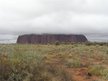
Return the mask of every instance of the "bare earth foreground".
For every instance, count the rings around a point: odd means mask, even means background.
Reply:
[[[17,45],[0,45],[0,81],[108,81],[108,48],[107,44],[90,44],[73,44],[63,45],[65,44],[57,45],[19,45],[15,44]]]

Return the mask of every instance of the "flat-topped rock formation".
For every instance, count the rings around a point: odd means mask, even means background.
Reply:
[[[70,35],[64,34],[40,34],[42,35],[34,34],[29,34],[25,35],[22,35],[18,37],[17,42],[17,43],[22,44],[45,44],[58,42],[62,42],[66,43],[71,42],[69,43],[74,42],[87,42],[88,41],[86,37],[84,35],[80,35],[68,34]]]

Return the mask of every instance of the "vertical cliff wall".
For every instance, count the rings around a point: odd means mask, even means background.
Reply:
[[[34,34],[30,34],[28,35],[22,35],[18,37],[17,42],[17,43],[24,44],[42,44],[53,43],[57,41],[60,42],[84,42],[88,41],[86,37],[83,35],[72,35],[58,34],[44,34],[40,35]]]

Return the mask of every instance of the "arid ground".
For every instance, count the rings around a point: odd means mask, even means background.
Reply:
[[[13,44],[7,45],[1,44],[0,47],[0,81],[108,81],[108,44],[97,44],[93,43],[95,44],[66,44],[42,45],[23,45]]]

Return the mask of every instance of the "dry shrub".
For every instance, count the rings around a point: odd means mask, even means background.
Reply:
[[[39,61],[35,59],[29,60],[30,61],[23,59],[4,59],[2,56],[0,59],[0,80],[5,81],[70,81],[70,79],[66,72],[62,69],[55,66],[49,65],[47,65],[43,62],[45,61],[40,60],[42,61],[39,60]]]

